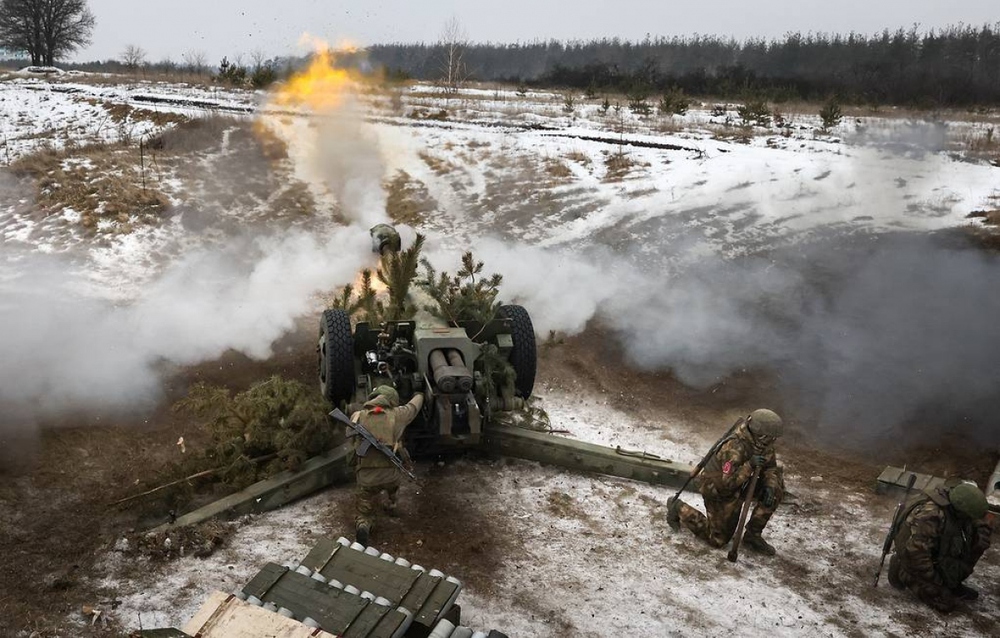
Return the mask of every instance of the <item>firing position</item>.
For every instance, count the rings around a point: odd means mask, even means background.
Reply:
[[[959,600],[977,600],[978,591],[963,584],[972,573],[976,564],[989,545],[992,528],[986,520],[988,504],[983,492],[974,485],[963,482],[951,487],[930,488],[912,501],[902,513],[893,541],[894,549],[889,568],[888,579],[893,586],[900,589],[908,589],[922,601],[940,612],[947,613],[954,610]]]
[[[751,497],[757,502],[747,523],[742,543],[753,550],[769,556],[776,553],[775,549],[762,538],[762,531],[784,496],[782,469],[777,465],[774,444],[783,431],[782,419],[774,412],[767,409],[758,409],[734,425],[729,434],[713,447],[700,475],[699,490],[703,497],[707,516],[685,503],[675,496],[668,500],[668,522],[675,531],[682,525],[714,547],[723,547],[731,540],[737,528],[740,512],[756,470],[760,470]]]
[[[384,492],[388,501],[383,508],[389,515],[394,515],[397,507],[398,492],[403,472],[396,465],[399,460],[371,448],[363,437],[357,435],[354,439],[354,465],[357,484],[356,505],[356,540],[363,545],[368,545],[369,536],[375,525],[381,497]],[[406,405],[399,406],[399,393],[390,386],[382,385],[375,388],[361,409],[351,416],[351,421],[364,427],[395,456],[401,457],[404,462],[409,462],[408,454],[401,443],[405,429],[419,413],[424,403],[424,394],[416,393]]]

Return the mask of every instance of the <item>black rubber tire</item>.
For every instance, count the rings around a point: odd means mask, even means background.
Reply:
[[[509,361],[514,369],[516,375],[515,388],[517,395],[525,399],[531,396],[535,380],[537,363],[536,338],[532,322],[526,309],[518,305],[505,305],[500,308],[499,312],[500,316],[511,319],[511,331],[513,346],[509,356]]]
[[[339,406],[341,402],[352,400],[355,388],[355,380],[353,354],[353,340],[349,315],[342,309],[324,310],[320,322],[318,349],[318,369],[321,393],[333,406]]]

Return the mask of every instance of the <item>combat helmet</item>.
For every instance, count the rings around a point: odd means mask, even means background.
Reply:
[[[948,495],[949,500],[953,508],[961,514],[971,519],[976,520],[980,519],[985,516],[988,510],[988,503],[984,494],[977,486],[966,482],[962,482],[950,489]]]
[[[768,437],[772,440],[781,436],[783,432],[783,422],[779,415],[773,411],[768,409],[756,409],[748,416],[748,428],[755,438]]]
[[[391,407],[397,407],[399,404],[399,396],[397,390],[390,386],[386,385],[379,385],[368,395],[368,401],[372,401],[380,396],[385,397],[389,402]]]

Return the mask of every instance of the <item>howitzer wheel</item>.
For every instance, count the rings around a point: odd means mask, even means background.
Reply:
[[[513,344],[509,357],[509,361],[515,372],[515,388],[518,395],[525,399],[531,396],[535,379],[537,361],[535,332],[529,315],[526,309],[519,305],[505,305],[500,308],[499,312],[500,316],[511,319],[511,333]]]
[[[349,315],[342,309],[324,310],[320,323],[318,350],[318,368],[321,393],[330,403],[336,406],[351,399],[355,388],[355,382],[353,356],[353,342]]]

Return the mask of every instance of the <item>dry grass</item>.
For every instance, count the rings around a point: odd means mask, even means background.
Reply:
[[[444,176],[454,171],[456,167],[446,160],[429,154],[429,153],[421,151],[418,155],[428,166],[434,173],[440,176]]]
[[[651,127],[654,132],[661,134],[676,134],[686,130],[690,127],[684,120],[670,116],[657,118]]]
[[[148,121],[158,126],[167,126],[171,124],[179,124],[189,121],[188,117],[181,114],[133,107],[123,103],[114,103],[105,101],[100,104],[108,113],[112,122],[117,123]],[[87,100],[93,104],[97,104],[96,100]]]
[[[591,160],[590,156],[580,151],[572,151],[565,155],[566,159],[571,161],[576,162],[584,166],[590,166]]]
[[[712,133],[712,139],[720,141],[749,144],[753,137],[771,135],[774,133],[769,129],[762,129],[758,130],[750,126],[709,126],[708,128]]]
[[[437,203],[430,195],[425,185],[415,180],[405,171],[399,170],[393,178],[385,183],[384,187],[387,193],[387,212],[394,223],[418,226],[424,223],[426,215],[437,208]]]
[[[567,164],[558,159],[550,158],[545,159],[545,173],[556,180],[565,180],[572,177],[573,173]]]
[[[411,119],[422,120],[444,121],[449,119],[449,112],[443,108],[435,110],[431,110],[418,107],[411,109],[408,115]]]
[[[607,171],[604,181],[609,182],[621,181],[625,178],[632,168],[638,165],[638,162],[627,153],[620,149],[617,153],[606,153],[605,164]]]
[[[1000,160],[1000,136],[994,126],[988,126],[981,130],[975,130],[956,140],[958,146],[963,149],[969,158],[991,161]]]
[[[145,185],[137,148],[119,145],[96,145],[80,149],[46,150],[18,160],[11,165],[12,173],[35,180],[38,204],[46,214],[57,214],[69,208],[80,214],[79,223],[85,228],[97,231],[101,220],[113,222],[108,228],[116,232],[130,232],[135,221],[153,222],[170,205],[167,198],[156,186],[147,173]]]

